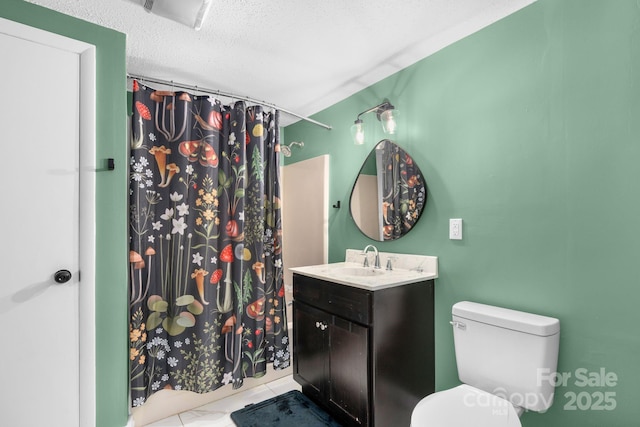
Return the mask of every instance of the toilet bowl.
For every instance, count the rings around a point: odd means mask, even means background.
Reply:
[[[411,427],[460,427],[464,426],[483,427],[521,427],[519,416],[513,405],[508,401],[479,389],[464,384],[457,387],[430,395],[420,401],[414,409],[411,419]]]
[[[455,304],[452,308],[452,324],[458,377],[463,384],[448,390],[440,391],[423,398],[413,409],[410,427],[521,427],[519,417],[524,410],[544,412],[553,404],[554,386],[550,381],[541,381],[540,372],[550,375],[556,372],[559,346],[560,324],[558,319],[504,308],[464,301]]]

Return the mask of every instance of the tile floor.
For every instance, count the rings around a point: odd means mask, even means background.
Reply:
[[[249,404],[253,403],[257,403],[292,390],[301,390],[300,385],[294,381],[291,375],[287,376],[233,395],[197,408],[147,425],[149,427],[236,427],[229,415],[234,411],[240,409]]]

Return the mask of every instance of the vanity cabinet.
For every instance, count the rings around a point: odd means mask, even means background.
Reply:
[[[433,280],[429,280],[376,290],[363,289],[294,273],[293,377],[302,387],[302,392],[320,405],[345,426],[409,426],[412,408],[424,397],[434,391],[434,379]]]

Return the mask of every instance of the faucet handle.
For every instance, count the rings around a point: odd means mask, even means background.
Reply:
[[[364,268],[369,267],[368,258],[367,253],[366,252],[362,252],[360,255],[364,257],[363,266]]]
[[[386,266],[386,270],[388,271],[392,271],[393,269],[392,261],[396,261],[397,260],[397,256],[388,256]]]
[[[375,256],[374,267],[374,268],[379,269],[381,268],[380,264],[380,260],[379,253],[376,252]]]

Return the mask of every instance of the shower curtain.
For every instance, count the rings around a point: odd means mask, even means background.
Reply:
[[[408,232],[416,223],[426,200],[426,189],[423,182],[420,178],[421,173],[418,167],[414,163],[412,157],[396,144],[388,140],[383,140],[376,147],[376,163],[380,201],[379,205],[382,219],[382,240],[386,241],[398,239]]]
[[[281,255],[281,207],[279,189],[279,142],[278,111],[266,112],[259,106],[247,106],[241,101],[228,106],[209,96],[197,96],[189,93],[154,90],[134,81],[130,169],[130,374],[132,406],[140,406],[153,393],[161,389],[188,390],[204,394],[228,383],[240,388],[244,378],[264,376],[268,362],[278,370],[290,365]]]

